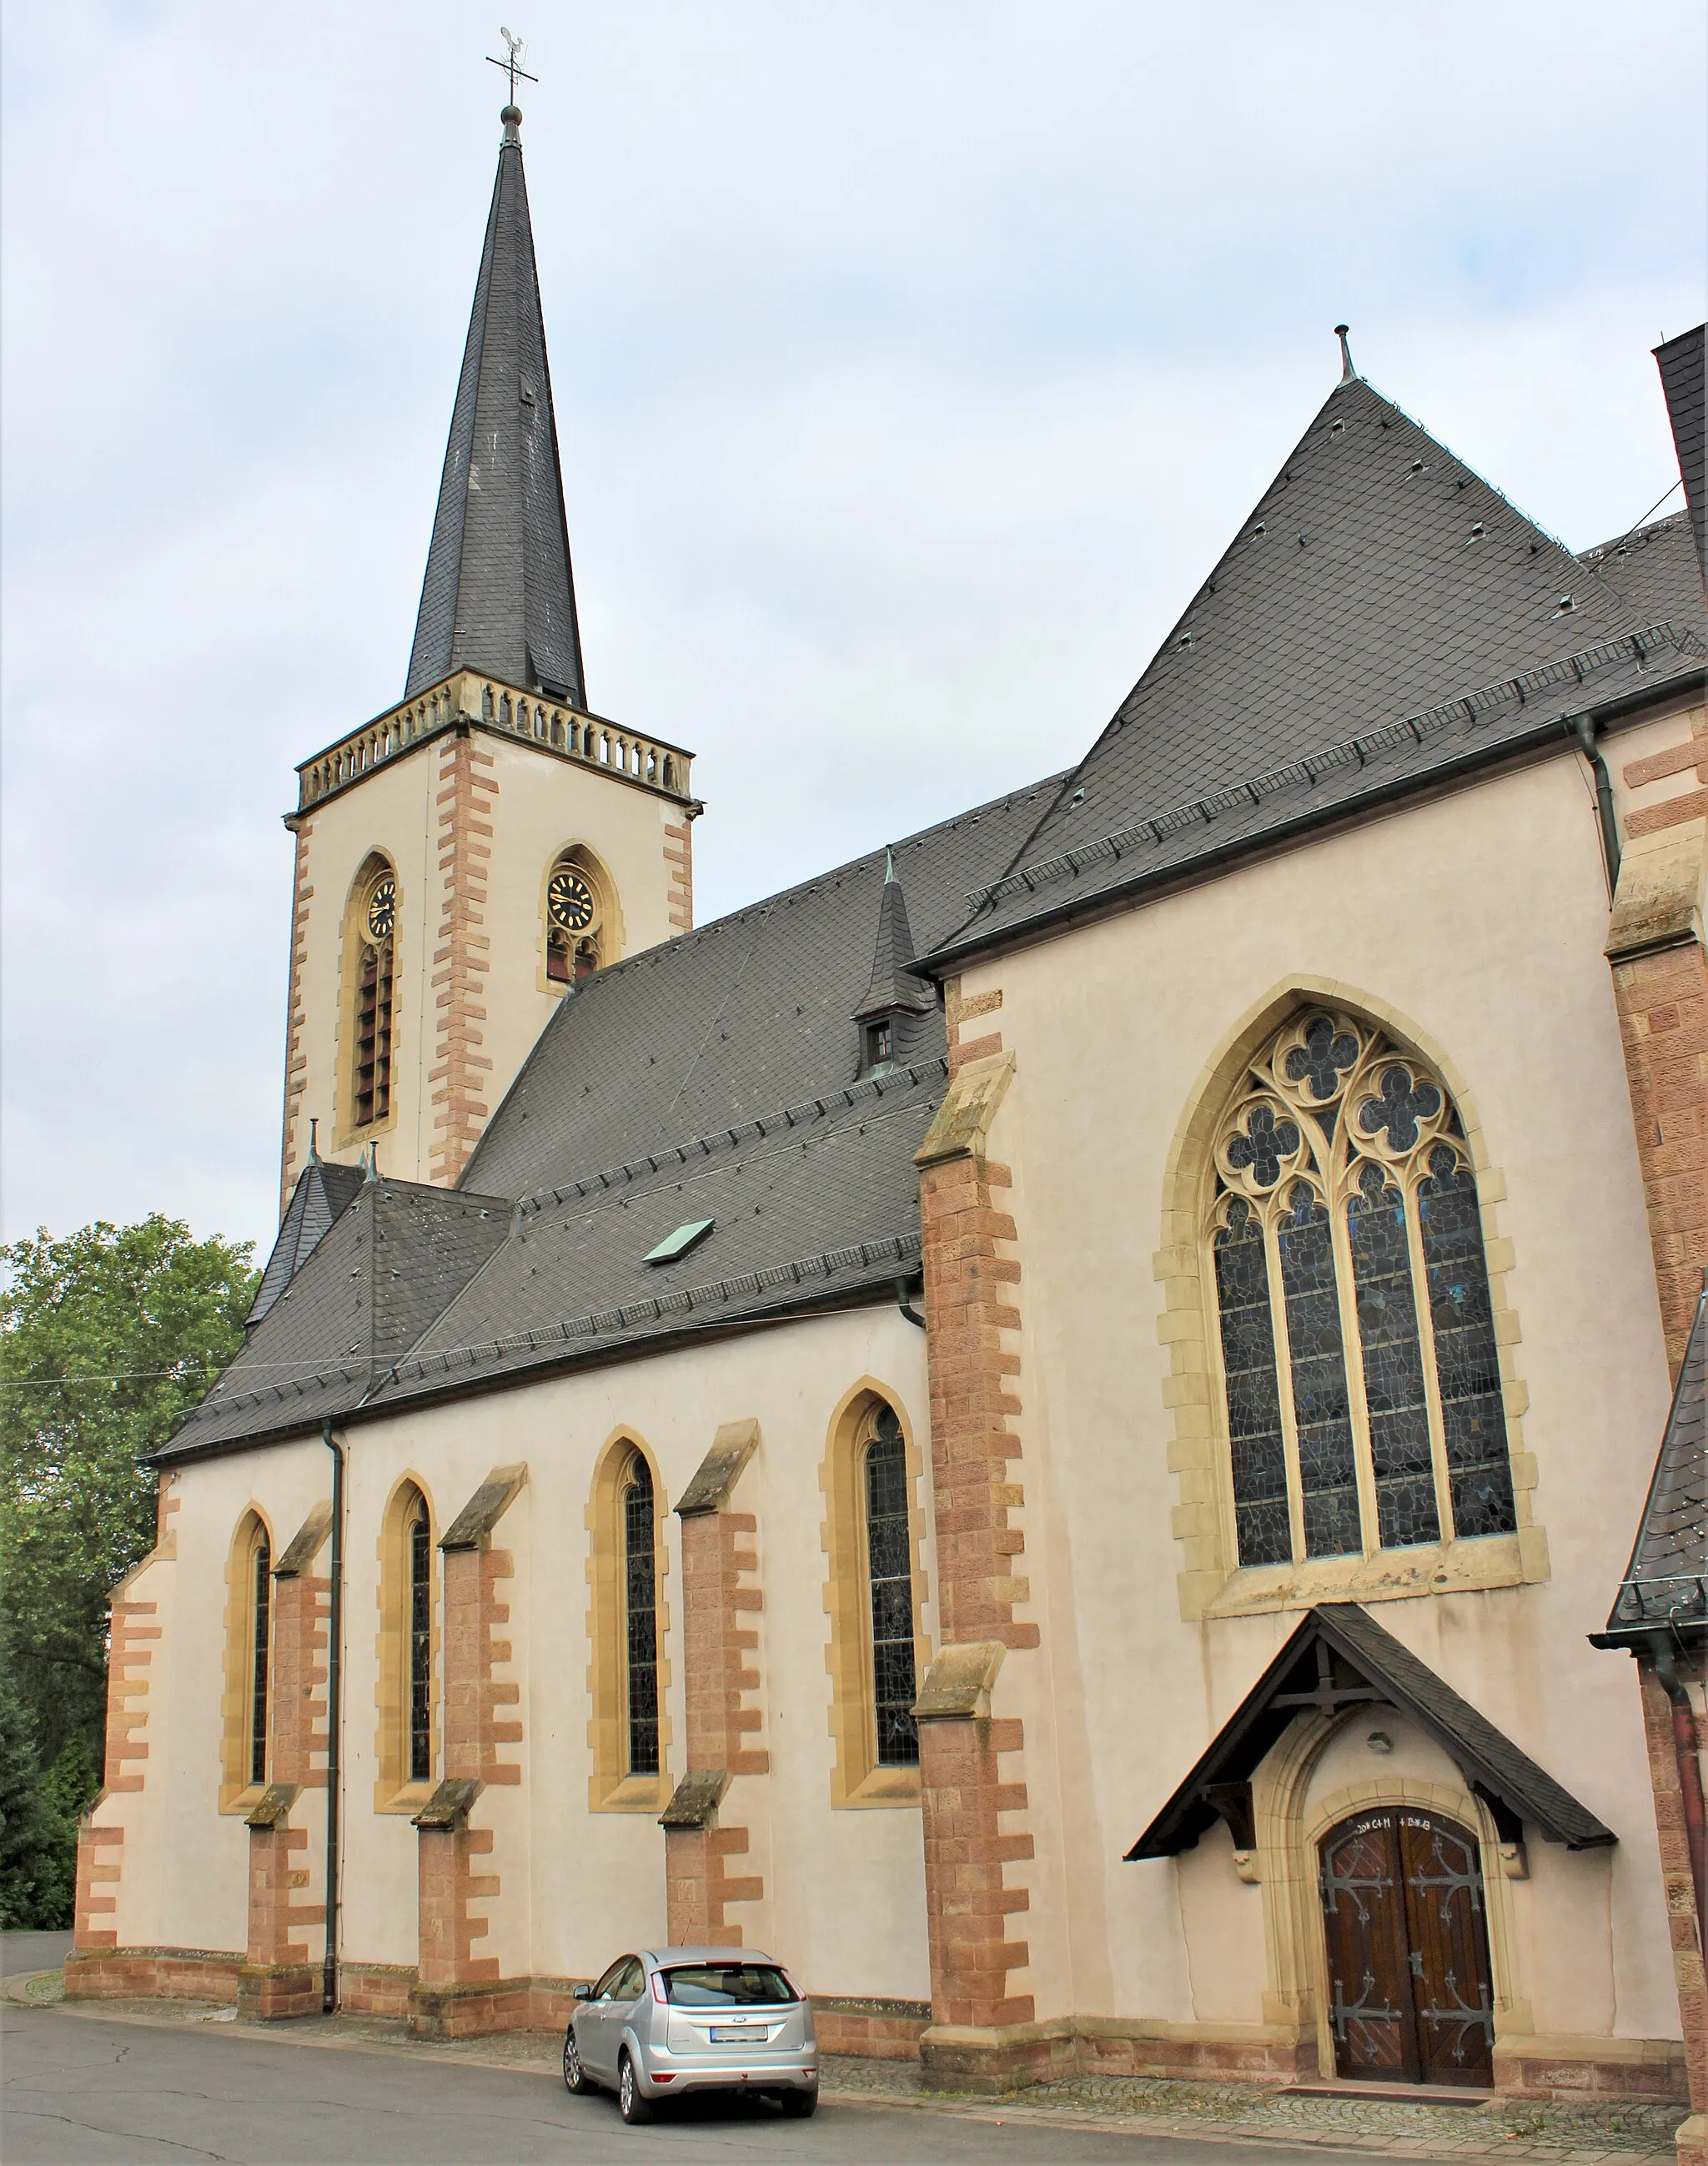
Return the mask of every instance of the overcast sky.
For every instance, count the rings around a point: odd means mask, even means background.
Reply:
[[[1099,729],[1337,378],[1332,325],[1349,318],[1359,368],[1575,549],[1622,531],[1677,478],[1649,348],[1703,315],[1703,22],[1699,0],[1430,0],[1388,7],[1280,0],[507,0],[527,41],[526,154],[592,704],[698,753],[697,906],[709,917],[1071,760]],[[497,18],[452,0],[214,7],[174,0],[8,0],[4,13],[4,1233],[163,1211],[265,1244],[275,1221],[293,763],[399,696],[500,132]]]

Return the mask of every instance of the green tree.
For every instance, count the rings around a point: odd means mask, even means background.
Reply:
[[[114,1584],[145,1555],[155,1540],[156,1478],[145,1461],[166,1442],[239,1345],[256,1282],[250,1244],[194,1240],[183,1223],[156,1214],[129,1227],[98,1222],[61,1239],[44,1230],[0,1249],[0,1586],[3,1586],[13,1677],[34,1750],[59,1772],[68,1741],[79,1737],[98,1769],[103,1746],[108,1596]]]
[[[29,1709],[17,1686],[15,1672],[3,1635],[0,1635],[0,1928],[35,1927],[45,1924],[55,1892],[52,1834],[40,1794],[39,1757]]]

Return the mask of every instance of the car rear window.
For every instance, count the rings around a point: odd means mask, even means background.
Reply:
[[[797,1996],[782,1972],[775,1966],[737,1963],[699,1964],[675,1968],[664,1972],[667,1997],[672,2004],[685,2007],[720,2008],[792,2004]]]

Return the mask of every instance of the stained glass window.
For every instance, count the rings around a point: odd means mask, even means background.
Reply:
[[[916,1696],[912,1556],[904,1440],[896,1413],[886,1406],[880,1412],[865,1461],[866,1535],[878,1764],[887,1766],[915,1766],[919,1757],[917,1730],[912,1710]]]
[[[416,1782],[431,1778],[431,1533],[425,1503],[417,1496],[410,1522],[409,1740],[410,1779]]]
[[[659,1772],[659,1740],[653,1491],[647,1461],[637,1452],[632,1458],[622,1495],[625,1584],[627,1721],[629,1773],[655,1774]]]
[[[1511,1532],[1516,1523],[1497,1346],[1475,1181],[1462,1123],[1446,1086],[1423,1061],[1355,1015],[1317,1010],[1296,1017],[1261,1048],[1229,1107],[1217,1141],[1208,1225],[1239,1565],[1275,1564]]]
[[[252,1784],[264,1784],[267,1779],[269,1670],[271,1573],[269,1544],[264,1534],[257,1540],[253,1554],[251,1716],[250,1730],[250,1778]]]
[[[1214,1239],[1214,1257],[1229,1435],[1233,1460],[1239,1560],[1242,1566],[1287,1561],[1291,1553],[1286,1470],[1265,1244],[1261,1223],[1243,1201],[1235,1201]]]

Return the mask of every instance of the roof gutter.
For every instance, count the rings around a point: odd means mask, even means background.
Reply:
[[[1708,669],[1697,666],[1581,711],[1554,718],[1528,732],[1480,747],[1424,774],[1408,774],[1341,802],[1316,806],[1256,835],[1249,835],[1081,899],[1071,899],[1003,927],[955,938],[914,959],[907,967],[921,975],[946,975],[976,959],[992,956],[1090,918],[1108,915],[1134,901],[1144,889],[1182,887],[1303,837],[1340,825],[1349,825],[1407,799],[1473,780],[1497,768],[1520,763],[1563,743],[1581,743],[1580,720],[1590,718],[1599,730],[1663,700],[1708,692]]]

